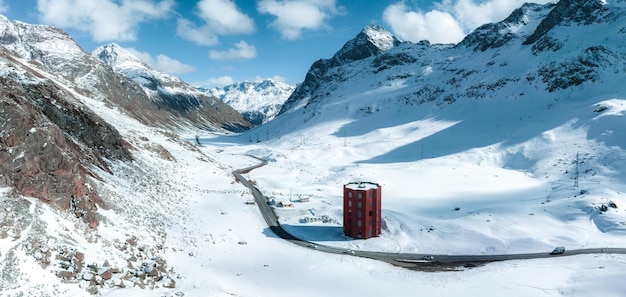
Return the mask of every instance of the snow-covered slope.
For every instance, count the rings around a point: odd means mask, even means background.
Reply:
[[[149,125],[164,127],[195,127],[199,129],[218,130],[233,130],[240,131],[250,127],[249,123],[230,107],[213,98],[207,98],[187,85],[185,91],[194,92],[194,101],[187,97],[180,99],[177,90],[185,84],[179,81],[169,84],[163,83],[163,87],[159,89],[161,97],[155,98],[148,88],[144,91],[141,86],[124,76],[112,70],[112,68],[84,51],[67,33],[55,27],[44,25],[33,25],[17,21],[13,23],[4,16],[0,16],[0,44],[20,57],[42,65],[50,72],[61,77],[68,83],[73,84],[82,89],[82,92],[103,101],[107,101],[119,106],[127,113]],[[193,101],[195,108],[186,108],[181,110],[179,102]],[[160,108],[165,106],[174,108]]]
[[[237,148],[237,153],[254,155],[269,161],[268,166],[252,171],[249,176],[263,193],[281,200],[309,197],[311,202],[295,204],[295,208],[278,210],[282,226],[300,238],[349,249],[442,254],[488,254],[550,251],[554,246],[563,245],[568,248],[619,247],[626,245],[626,198],[623,193],[626,188],[626,124],[625,120],[626,88],[623,83],[626,72],[626,3],[622,1],[560,1],[555,4],[542,5],[526,4],[501,22],[482,26],[457,45],[434,45],[427,42],[403,43],[380,53],[342,64],[321,60],[312,66],[305,82],[296,89],[283,110],[272,122],[249,131],[236,141],[243,143],[255,138],[261,142]],[[385,227],[381,237],[364,241],[347,239],[341,232],[341,184],[360,180],[382,184]],[[513,290],[496,289],[492,292],[514,292],[518,295],[562,294],[580,296],[590,294],[577,279],[585,279],[584,284],[595,283],[617,296],[624,288],[620,286],[612,287],[616,274],[582,267],[597,267],[594,263],[577,257],[551,263],[557,267],[566,263],[581,265],[581,274],[545,269],[540,277],[516,275]],[[616,271],[624,268],[623,256],[608,256],[614,263],[607,266]],[[533,293],[521,293],[521,283],[540,289]],[[560,275],[559,280],[544,281],[546,275]],[[306,218],[331,218],[328,224]],[[533,264],[515,263],[520,270]],[[449,285],[443,291],[455,295]]]
[[[247,120],[256,125],[260,125],[272,120],[275,117],[282,106],[293,91],[295,87],[270,79],[266,79],[258,81],[252,82],[245,81],[222,87],[205,90],[208,94],[219,98],[224,102],[240,112]]]
[[[240,136],[205,135],[202,146],[191,145],[170,131],[147,127],[109,103],[72,91],[76,87],[26,61],[2,57],[1,78],[23,88],[40,80],[68,94],[78,109],[87,109],[115,128],[132,154],[133,162],[109,160],[107,170],[91,165],[93,188],[103,195],[104,208],[98,208],[99,227],[90,230],[83,221],[38,200],[16,194],[0,175],[0,254],[0,291],[7,296],[83,296],[93,292],[107,296],[398,296],[421,294],[427,296],[621,296],[626,289],[623,280],[626,255],[598,254],[469,265],[455,271],[419,272],[349,255],[328,254],[313,248],[301,248],[274,236],[254,205],[245,205],[250,193],[232,178],[231,171],[258,163],[250,155],[268,160],[268,165],[246,174],[265,195],[294,202],[294,208],[277,209],[282,226],[302,239],[348,249],[437,254],[488,254],[549,251],[560,244],[570,249],[626,246],[626,134],[626,90],[622,82],[625,70],[624,1],[562,1],[547,6],[525,5],[504,22],[482,27],[460,45],[403,44],[340,64],[320,62],[306,85],[277,118]],[[345,238],[341,230],[342,185],[359,179],[382,184],[384,229],[381,237],[364,241]],[[37,152],[46,142],[31,144],[31,152],[6,143],[19,139],[4,130],[0,133],[0,156],[18,163],[22,153]],[[2,107],[17,106],[15,98],[6,94]],[[33,122],[21,121],[20,131],[29,131]],[[31,134],[42,136],[38,126]]]
[[[158,107],[173,111],[195,123],[199,126],[210,127],[221,121],[224,122],[222,127],[232,131],[242,131],[251,127],[250,123],[242,119],[240,114],[213,96],[209,96],[176,77],[150,68],[131,52],[122,48],[118,44],[111,43],[97,48],[92,52],[92,56],[113,68],[114,70],[140,84],[145,92]]]

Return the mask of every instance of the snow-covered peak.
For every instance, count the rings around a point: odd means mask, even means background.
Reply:
[[[392,48],[396,46],[399,40],[389,32],[383,28],[379,26],[375,25],[368,25],[361,31],[366,37],[367,35],[367,40],[373,44],[382,51],[385,51]]]
[[[569,26],[573,24],[588,25],[601,22],[610,22],[624,15],[621,13],[614,13],[615,8],[622,6],[623,10],[624,1],[613,1],[610,6],[614,8],[607,7],[606,1],[600,0],[566,0],[564,1],[559,1],[545,18],[541,22],[537,27],[535,31],[524,43],[526,45],[534,43],[539,40],[555,27],[560,26]]]
[[[55,71],[62,71],[58,62],[64,59],[75,59],[79,60],[85,56],[85,52],[66,32],[56,27],[45,25],[35,25],[17,21],[12,22],[4,16],[0,16],[0,44],[6,48],[16,53],[23,58],[37,60],[48,67]]]
[[[513,39],[526,38],[531,35],[537,26],[553,8],[554,4],[548,4],[544,5],[529,3],[525,3],[520,8],[516,9],[505,19],[499,22],[495,23],[484,24],[465,37],[458,45],[460,47],[467,47],[476,50],[484,51],[488,49],[494,49],[509,44]]]
[[[283,104],[296,87],[274,80],[268,79],[253,81],[244,81],[218,88],[213,88],[207,91],[207,93],[220,99],[244,115],[244,117],[252,123],[259,125],[268,122],[274,118]]]
[[[189,91],[195,92],[195,88],[186,85],[183,81],[178,78],[157,70],[151,68],[140,60],[134,53],[114,43],[110,43],[96,48],[92,51],[91,55],[109,66],[118,72],[132,79],[145,87],[147,92],[156,91],[165,87],[169,88],[168,92],[176,92],[174,93]],[[180,87],[187,90],[174,90]]]
[[[334,66],[362,59],[379,54],[392,48],[400,44],[402,42],[383,28],[376,25],[368,25],[353,39],[349,41],[333,56],[331,64]]]
[[[92,55],[111,67],[115,69],[120,68],[149,68],[138,57],[128,50],[125,49],[115,43],[111,43],[96,48],[92,53]]]
[[[115,43],[111,43],[97,48],[92,52],[91,56],[110,66],[114,71],[138,83],[143,90],[160,109],[166,109],[185,116],[204,125],[215,120],[226,122],[219,124],[227,129],[234,130],[244,130],[251,126],[239,113],[216,98],[207,95],[179,78],[158,70],[153,69],[141,61],[132,51],[125,49]]]
[[[343,47],[330,59],[321,59],[317,61],[312,65],[307,74],[304,82],[295,89],[293,93],[283,106],[279,114],[285,112],[297,102],[305,98],[310,97],[311,93],[324,85],[324,79],[319,79],[326,75],[330,70],[336,68],[382,54],[400,45],[402,42],[390,33],[381,27],[376,25],[370,25],[366,27],[351,40],[345,43]]]

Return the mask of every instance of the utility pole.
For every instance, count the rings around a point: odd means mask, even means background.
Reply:
[[[579,177],[579,154],[577,151],[576,158],[575,176],[575,180],[574,187],[578,187],[579,185],[578,181]]]

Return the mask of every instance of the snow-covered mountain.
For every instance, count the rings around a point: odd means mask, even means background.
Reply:
[[[525,4],[501,22],[483,25],[457,45],[400,42],[380,27],[368,27],[330,59],[317,61],[276,118],[241,135],[203,135],[200,147],[176,134],[181,130],[155,128],[150,114],[130,108],[134,96],[154,104],[142,86],[79,50],[62,32],[51,27],[39,27],[49,33],[45,40],[3,26],[0,33],[0,136],[0,293],[9,296],[81,296],[92,294],[111,296],[366,296],[442,295],[517,296],[620,296],[626,289],[622,281],[626,256],[601,249],[626,246],[626,85],[626,5],[625,1],[565,0],[546,5]],[[371,181],[382,185],[384,230],[379,238],[352,241],[341,234],[342,185],[355,180]],[[468,264],[445,271],[423,273],[356,256],[370,250],[428,255],[546,253],[556,246],[567,247],[566,257]],[[269,164],[245,174],[262,194],[293,202],[293,208],[275,208],[282,227],[299,238],[317,243],[317,248],[298,247],[273,235],[255,205],[245,205],[251,194],[232,177],[232,170],[258,164],[259,157]],[[135,65],[124,69],[140,69],[137,60],[114,50],[105,58]],[[325,245],[356,251],[356,255],[324,253]],[[591,255],[567,255],[570,249],[601,248]],[[112,86],[105,94],[95,86]],[[75,56],[71,65],[62,56]]]
[[[546,5],[525,4],[501,22],[481,26],[457,44],[404,43],[346,62],[336,58],[316,61],[275,120],[247,132],[242,140],[256,139],[261,141],[245,152],[270,161],[268,166],[253,173],[254,180],[262,190],[285,194],[285,189],[296,185],[326,198],[341,181],[365,180],[382,184],[387,227],[380,240],[344,243],[340,237],[316,233],[288,210],[279,213],[281,224],[300,238],[315,238],[348,248],[395,251],[436,251],[442,254],[458,253],[462,250],[483,253],[509,253],[526,250],[545,250],[557,242],[569,246],[586,246],[579,233],[586,234],[590,246],[610,246],[616,237],[624,244],[626,216],[621,207],[610,210],[607,205],[625,204],[626,174],[626,107],[626,1],[564,0]],[[321,208],[335,220],[341,221],[340,206],[308,205],[319,213]],[[354,48],[358,42],[350,41],[339,51],[372,52]],[[523,209],[516,216],[505,215]]]
[[[162,86],[158,94],[166,94],[160,97],[156,97],[128,78],[116,72],[109,66],[85,52],[63,31],[52,26],[27,24],[19,21],[12,22],[4,16],[0,16],[0,44],[20,57],[42,65],[50,72],[79,87],[85,92],[103,101],[118,105],[131,115],[149,125],[165,127],[193,127],[212,130],[233,130],[240,131],[249,128],[250,124],[231,108],[215,98],[204,97],[196,91],[191,96],[194,100],[181,95],[176,91],[183,88],[187,91],[194,92],[193,88],[184,86],[180,81]],[[189,104],[178,103],[190,100]],[[194,107],[189,109],[190,104]]]
[[[92,52],[92,56],[113,68],[117,72],[139,83],[150,98],[158,107],[177,112],[196,123],[209,127],[221,121],[225,122],[223,128],[233,131],[241,131],[250,128],[250,124],[241,120],[239,115],[235,113],[226,105],[213,96],[208,96],[180,79],[166,73],[152,69],[132,53],[116,44],[112,43],[97,48]]]
[[[350,63],[356,61],[380,54],[400,44],[400,40],[381,27],[374,25],[370,25],[365,28],[353,39],[349,41],[330,59],[321,59],[317,61],[312,65],[307,74],[303,83],[299,85],[281,108],[279,114],[293,107],[298,101],[307,100],[311,98],[315,99],[325,86],[326,80],[333,80],[332,76],[325,77],[327,73],[330,69],[337,68]]]
[[[208,94],[219,98],[224,102],[240,112],[247,120],[256,125],[260,125],[272,120],[277,114],[280,109],[287,99],[292,93],[295,87],[272,79],[266,79],[252,82],[245,81],[221,87],[205,90]]]
[[[50,288],[39,290],[25,284],[49,280],[48,276],[60,283],[75,284],[85,279],[103,284],[110,279],[111,269],[102,279],[102,270],[85,262],[106,260],[107,266],[126,258],[139,267],[149,264],[155,277],[141,277],[151,283],[163,279],[172,280],[165,261],[154,257],[158,252],[159,233],[163,234],[164,215],[161,210],[143,209],[148,205],[172,204],[170,200],[191,178],[181,182],[169,175],[153,175],[164,172],[174,172],[180,161],[171,151],[190,153],[195,161],[217,170],[222,166],[171,131],[215,131],[220,133],[247,128],[251,126],[240,114],[216,98],[203,102],[193,110],[166,109],[156,104],[139,84],[86,53],[62,30],[49,26],[12,22],[0,15],[0,135],[0,270],[7,272],[0,279],[1,294],[50,296],[63,294],[62,290]],[[46,270],[46,277],[33,277],[29,271]],[[114,274],[131,272],[115,264]],[[96,242],[97,255],[87,251]],[[143,242],[140,250],[134,250],[137,242]],[[119,247],[125,240],[131,248]],[[102,237],[99,232],[104,232],[114,236]],[[128,185],[135,190],[121,190]],[[115,282],[120,285],[122,280],[116,277]],[[197,98],[208,98],[200,93]]]
[[[622,74],[624,62],[623,28],[615,24],[623,19],[622,2],[586,1],[560,1],[556,4],[539,5],[526,3],[501,22],[485,25],[478,28],[457,45],[434,45],[426,41],[415,43],[406,42],[382,47],[377,53],[368,49],[377,44],[390,44],[388,34],[368,27],[330,59],[316,61],[311,67],[304,82],[297,87],[280,112],[301,112],[308,119],[340,103],[354,109],[374,110],[398,105],[417,106],[430,102],[441,108],[456,101],[505,99],[510,100],[523,100],[528,97],[541,96],[549,100],[559,100],[564,97],[563,92],[577,92],[581,88],[594,88],[600,93],[608,91],[596,84],[610,84],[616,77],[615,71]],[[355,99],[371,92],[380,93],[387,89],[373,101]],[[355,56],[352,60],[339,58],[347,52],[370,53]],[[358,42],[368,35],[370,42]],[[376,38],[383,38],[379,43]]]
[[[94,175],[92,165],[109,172],[108,160],[131,161],[132,157],[119,133],[85,105],[76,94],[116,107],[122,112],[149,126],[166,128],[205,129],[220,131],[247,129],[251,126],[240,114],[216,98],[210,98],[179,80],[165,75],[158,76],[160,98],[148,94],[141,86],[85,52],[62,30],[49,26],[12,22],[0,15],[0,42],[5,70],[4,96],[15,97],[19,103],[7,105],[2,111],[7,113],[5,118],[10,119],[16,117],[29,120],[29,125],[18,124],[16,120],[3,122],[3,131],[7,131],[5,145],[15,148],[24,146],[23,150],[15,150],[4,156],[0,174],[4,177],[3,185],[14,187],[17,193],[32,196],[48,202],[62,209],[68,209],[94,226],[98,224],[93,212],[101,202],[100,195],[85,183],[89,175]],[[30,141],[39,142],[46,138],[36,137],[32,139],[27,136],[49,133],[53,146],[45,146],[45,151],[30,150]],[[162,108],[161,102],[173,102],[178,101],[190,102],[186,106],[179,108]],[[142,74],[147,79],[160,75],[144,66]],[[118,61],[138,61],[128,55]],[[168,91],[175,86],[184,91]],[[48,128],[37,130],[38,125]],[[161,94],[166,92],[170,97]]]

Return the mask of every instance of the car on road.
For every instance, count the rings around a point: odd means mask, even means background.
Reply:
[[[561,246],[557,247],[549,254],[552,255],[563,254],[565,251],[565,247]]]
[[[319,247],[315,244],[309,244],[308,247],[311,248],[316,249]]]
[[[353,255],[356,253],[352,250],[344,250],[343,253],[345,254],[349,254]]]
[[[433,261],[434,259],[435,258],[431,255],[426,255],[422,257],[422,260],[427,261]]]

